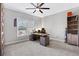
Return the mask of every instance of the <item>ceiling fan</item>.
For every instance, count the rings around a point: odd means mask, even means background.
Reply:
[[[42,9],[43,10],[49,10],[50,8],[41,7],[45,4],[43,3],[37,3],[36,5],[33,3],[30,4],[32,5],[36,8],[25,8],[28,9],[35,9],[33,13],[35,13],[37,10],[38,8],[39,12],[43,13]]]

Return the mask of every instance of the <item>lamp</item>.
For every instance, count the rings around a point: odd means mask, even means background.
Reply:
[[[36,31],[41,30],[40,26],[39,28],[36,28]]]

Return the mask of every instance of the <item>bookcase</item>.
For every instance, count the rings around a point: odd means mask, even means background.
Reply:
[[[67,43],[74,45],[75,45],[79,46],[79,16],[77,15],[73,16],[67,17]]]

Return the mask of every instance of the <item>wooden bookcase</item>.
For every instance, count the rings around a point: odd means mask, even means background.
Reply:
[[[67,43],[79,46],[79,16],[77,15],[73,16],[67,17]]]

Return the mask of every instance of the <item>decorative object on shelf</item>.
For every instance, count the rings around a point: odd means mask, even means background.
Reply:
[[[68,12],[67,13],[68,18],[69,16],[73,16],[73,15],[72,11]]]

